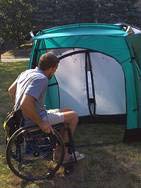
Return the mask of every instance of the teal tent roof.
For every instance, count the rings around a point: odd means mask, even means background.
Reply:
[[[51,29],[42,30],[42,31],[38,33],[36,37],[33,38],[36,39],[42,39],[53,38],[60,37],[77,36],[112,36],[127,36],[127,32],[120,28],[122,27],[118,25],[96,24],[72,24],[70,25],[63,26],[57,27],[55,27]]]
[[[38,49],[40,50],[44,49],[63,48],[83,48],[101,52],[113,57],[117,59],[120,63],[124,62],[130,58],[129,50],[127,44],[126,38],[128,34],[125,29],[125,28],[120,25],[110,24],[102,24],[86,23],[83,23],[79,24],[73,24],[56,27],[50,29],[46,29],[39,32],[37,34],[33,39],[36,41],[40,41],[38,45]]]

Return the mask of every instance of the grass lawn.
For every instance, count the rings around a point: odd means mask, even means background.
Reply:
[[[122,140],[124,132],[124,125],[110,124],[83,124],[79,125],[75,134],[75,140],[77,144],[77,149],[85,154],[86,158],[76,164],[73,173],[67,177],[61,178],[56,178],[49,182],[46,181],[42,182],[25,182],[14,176],[10,171],[6,164],[5,157],[5,150],[4,133],[2,127],[2,123],[6,114],[11,108],[10,101],[7,92],[8,87],[12,83],[19,73],[26,68],[27,64],[26,62],[19,62],[17,63],[0,63],[0,123],[1,127],[0,136],[0,188],[31,188],[29,187],[36,188],[67,188],[120,188],[141,188],[141,143],[135,143],[130,145],[122,143]],[[89,145],[89,147],[81,147],[78,145],[85,145]]]

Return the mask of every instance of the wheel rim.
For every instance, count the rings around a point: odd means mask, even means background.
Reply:
[[[64,145],[62,140],[60,136],[55,129],[54,134],[47,134],[40,131],[39,129],[34,136],[33,135],[33,131],[35,134],[34,128],[26,128],[16,131],[12,136],[7,144],[6,153],[7,164],[14,174],[23,179],[30,180],[35,180],[48,179],[52,178],[55,173],[59,168],[64,158]],[[59,143],[61,150],[61,154],[58,161],[53,160],[53,154],[54,144],[50,141],[53,139],[57,139],[55,140]],[[31,139],[32,135],[34,138],[33,140]]]

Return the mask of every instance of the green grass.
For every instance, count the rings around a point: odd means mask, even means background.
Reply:
[[[10,99],[9,99],[7,91],[10,85],[16,78],[21,71],[25,69],[27,65],[26,64],[25,62],[11,63],[1,63],[0,61],[0,103],[3,105],[0,105],[1,118],[3,118],[5,114],[6,111],[9,110],[10,104]]]
[[[20,62],[16,63],[0,63],[0,123],[1,127],[0,136],[0,188],[38,188],[36,187],[45,188],[47,187],[52,188],[93,188],[141,188],[141,143],[135,143],[130,145],[122,143],[124,132],[124,125],[108,124],[87,124],[87,123],[79,125],[76,131],[75,135],[76,149],[82,152],[86,155],[86,159],[77,163],[74,168],[74,172],[70,176],[62,178],[55,178],[49,182],[45,181],[37,182],[25,182],[14,176],[10,171],[6,164],[5,157],[5,152],[4,133],[2,127],[2,123],[5,117],[7,112],[11,109],[10,100],[7,93],[7,90],[10,85],[15,79],[20,72],[26,68],[26,62]]]
[[[5,147],[4,132],[2,128],[2,124],[5,117],[8,111],[10,111],[12,107],[10,99],[8,95],[7,91],[10,85],[15,80],[19,73],[25,69],[27,65],[27,62],[9,63],[4,63],[0,62],[0,124],[1,128],[0,135],[0,187],[7,188],[14,188],[16,183],[15,177],[13,181],[13,175],[10,171],[6,164],[5,157]]]
[[[28,57],[29,57],[30,51],[31,53],[31,48],[32,44],[30,43],[28,44],[23,44],[19,47],[17,47],[11,50],[7,51],[6,52],[2,54],[2,58],[16,58],[14,57],[19,58],[17,57],[21,58],[19,57],[25,57],[23,58]]]

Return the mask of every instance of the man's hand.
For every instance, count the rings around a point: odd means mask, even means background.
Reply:
[[[36,124],[39,126],[42,131],[48,133],[52,133],[50,132],[54,133],[54,131],[52,127],[47,121],[43,121],[39,115],[38,114],[36,110],[35,101],[34,97],[28,95],[24,95],[21,102],[21,109],[23,113],[24,114]],[[29,107],[30,105],[30,109]]]
[[[39,125],[40,129],[44,132],[49,133],[53,132],[52,133],[54,132],[52,126],[46,121],[42,121]]]

